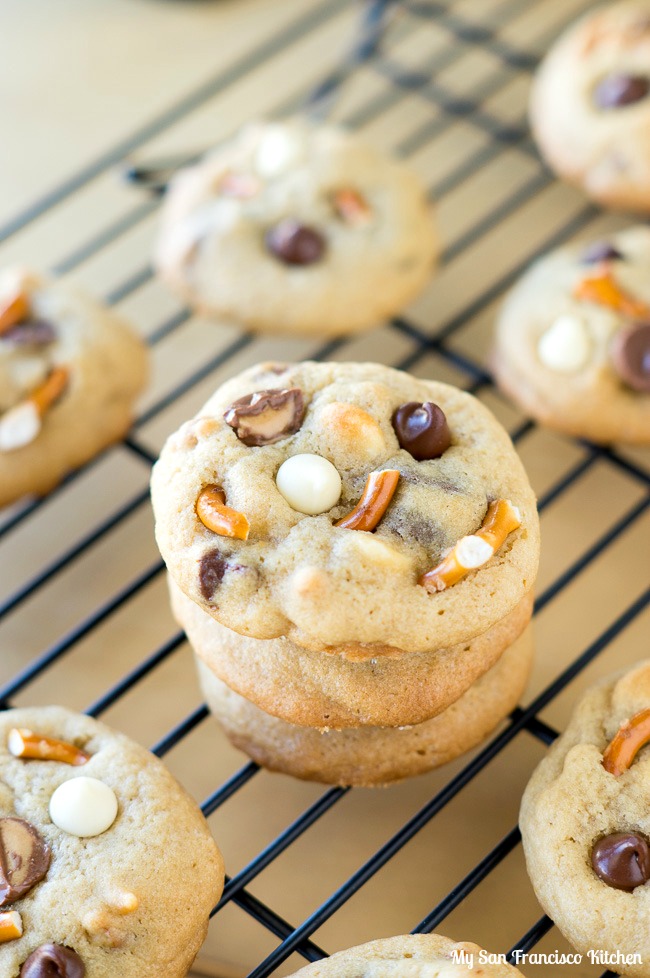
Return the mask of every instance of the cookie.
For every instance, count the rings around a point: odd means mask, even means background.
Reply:
[[[447,763],[483,741],[517,704],[525,688],[533,658],[532,634],[530,627],[503,654],[494,666],[482,676],[454,703],[434,718],[413,726],[385,727],[367,726],[356,728],[320,730],[288,723],[266,713],[223,683],[197,653],[197,664],[202,690],[210,709],[233,744],[265,768],[303,779],[344,786],[373,786],[384,785],[423,773]],[[252,641],[239,636],[240,643]]]
[[[624,0],[605,5],[587,14],[565,32],[544,59],[533,84],[530,108],[531,125],[542,154],[562,178],[582,188],[590,198],[610,207],[650,213],[650,0]]]
[[[131,424],[134,400],[143,387],[147,373],[147,352],[142,342],[114,312],[65,284],[15,267],[0,275],[0,507],[28,494],[42,495],[52,489],[67,473],[81,465],[125,434]]]
[[[539,529],[534,495],[508,435],[484,406],[470,395],[442,383],[420,380],[382,365],[308,362],[301,364],[261,364],[222,385],[195,418],[169,439],[153,472],[152,491],[158,545],[174,580],[190,599],[227,627],[254,638],[287,638],[309,651],[333,651],[355,660],[444,649],[480,636],[515,609],[534,586],[539,554]]]
[[[483,978],[522,978],[520,971],[505,962],[505,954],[491,953],[470,942],[456,942],[437,934],[411,934],[403,936],[380,939],[336,953],[325,959],[310,964],[296,972],[292,978],[419,978],[472,978],[479,975]]]
[[[204,938],[210,912],[220,896],[225,878],[222,859],[200,810],[157,758],[125,736],[88,717],[57,707],[8,710],[0,715],[0,978],[42,978],[49,974],[69,978],[160,978],[184,978]]]
[[[556,741],[531,778],[522,801],[520,824],[528,871],[540,903],[566,937],[579,951],[601,950],[611,954],[638,955],[619,962],[625,974],[637,978],[650,976],[650,814],[647,801],[650,777],[650,713],[650,659],[625,672],[603,680],[583,696],[565,733]]]
[[[315,125],[299,119],[247,126],[237,137],[194,166],[182,171],[170,184],[163,210],[154,263],[165,282],[195,309],[240,323],[255,331],[324,337],[362,330],[398,312],[425,287],[433,271],[439,247],[424,186],[408,166],[384,155],[355,135],[329,125]]]
[[[532,613],[532,594],[527,594],[511,613],[482,635],[466,643],[429,653],[387,654],[355,659],[340,653],[325,654],[304,649],[287,639],[261,640],[243,636],[221,625],[184,595],[177,586],[170,582],[172,610],[200,659],[215,677],[264,712],[289,724],[317,728],[395,727],[422,723],[447,710],[481,676],[491,668],[526,628]]]
[[[493,367],[499,386],[527,413],[556,430],[602,443],[617,441],[650,445],[650,229],[639,225],[609,236],[606,240],[585,242],[553,251],[532,266],[508,295],[497,322]]]

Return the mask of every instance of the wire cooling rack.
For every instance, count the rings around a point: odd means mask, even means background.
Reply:
[[[519,415],[493,388],[483,360],[496,301],[533,258],[581,232],[594,235],[621,225],[554,180],[539,160],[526,127],[525,105],[530,73],[556,33],[591,4],[578,0],[449,0],[395,3],[386,44],[361,46],[334,73],[326,55],[334,40],[342,48],[357,10],[343,0],[306,5],[301,14],[47,194],[0,228],[2,256],[61,236],[67,247],[50,262],[56,274],[72,272],[137,321],[151,345],[156,369],[152,391],[128,438],[68,479],[47,498],[12,508],[0,522],[0,562],[4,588],[0,606],[0,700],[3,706],[57,699],[146,738],[189,787],[199,793],[232,872],[214,916],[215,946],[240,914],[264,935],[258,959],[200,957],[197,974],[244,973],[259,978],[312,961],[342,946],[390,933],[441,930],[499,951],[564,946],[551,921],[536,909],[521,859],[515,809],[528,774],[564,721],[578,692],[595,676],[645,655],[641,626],[649,601],[647,553],[650,474],[647,455],[558,438]],[[538,489],[546,556],[536,603],[538,657],[533,700],[515,711],[487,745],[440,771],[386,792],[329,790],[264,773],[224,744],[186,671],[188,653],[183,634],[173,631],[165,597],[163,567],[152,546],[146,481],[163,437],[194,412],[223,377],[267,357],[370,359],[456,383],[484,399],[508,427]],[[318,79],[333,116],[411,161],[427,180],[438,207],[445,243],[441,274],[414,309],[367,336],[315,345],[310,341],[271,341],[200,322],[156,285],[147,258],[158,201],[117,184],[112,170],[132,153],[142,160],[195,149],[232,131],[243,104],[277,115],[303,107]],[[309,878],[323,875],[325,894],[294,899],[273,891],[273,872],[284,864],[298,894]],[[363,820],[370,845],[336,856],[337,826],[343,836],[353,819]],[[241,843],[234,872],[224,835]],[[353,796],[361,800],[337,822],[328,822]],[[262,785],[251,797],[257,823],[243,815],[247,794]],[[465,853],[444,863],[450,837]],[[406,858],[419,839],[432,857]],[[277,797],[290,799],[278,823]],[[528,973],[561,974],[563,969],[528,969]],[[600,967],[570,974],[601,974]]]

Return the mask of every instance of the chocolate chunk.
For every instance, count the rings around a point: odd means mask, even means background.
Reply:
[[[227,560],[217,548],[206,553],[201,559],[199,569],[199,581],[201,593],[206,600],[210,600],[220,584],[228,567]]]
[[[268,250],[283,262],[290,265],[309,265],[320,261],[326,249],[326,243],[324,238],[317,230],[301,224],[290,217],[281,221],[267,232],[265,240]]]
[[[599,108],[606,109],[620,108],[639,101],[647,96],[650,91],[650,78],[642,75],[630,75],[622,73],[616,73],[604,77],[595,88],[593,94],[594,102]]]
[[[593,847],[591,859],[593,870],[608,886],[621,890],[630,891],[650,880],[650,847],[646,838],[635,833],[613,833],[600,839]]]
[[[0,818],[0,906],[11,904],[29,892],[46,874],[50,864],[51,853],[50,848],[35,828],[29,822],[17,817]]]
[[[20,971],[20,978],[83,978],[86,974],[86,969],[82,960],[74,950],[58,944],[49,943],[42,945],[33,952],[24,963]]]
[[[56,331],[52,323],[46,320],[36,319],[29,319],[12,327],[1,334],[0,339],[4,342],[8,342],[16,346],[46,346],[53,342],[57,337]]]
[[[618,331],[613,338],[610,351],[614,369],[625,384],[634,390],[641,393],[650,393],[650,323],[634,325]]]
[[[225,422],[234,429],[240,441],[250,447],[272,444],[279,440],[296,432],[300,427],[304,418],[305,406],[302,391],[296,387],[291,389],[274,389],[258,391],[240,398],[234,402],[224,415]]]
[[[444,413],[440,407],[431,402],[409,402],[397,408],[393,415],[392,423],[400,446],[411,454],[418,461],[439,458],[451,445],[451,437]]]
[[[623,254],[607,241],[597,241],[585,249],[581,256],[581,262],[585,264],[594,264],[605,261],[625,260]]]

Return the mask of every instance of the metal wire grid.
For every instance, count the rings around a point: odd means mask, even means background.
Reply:
[[[522,114],[512,123],[505,123],[486,108],[486,102],[505,88],[518,74],[530,72],[547,43],[578,11],[579,3],[569,7],[536,42],[537,51],[521,50],[504,40],[502,29],[530,7],[530,0],[504,0],[492,11],[489,26],[459,13],[453,2],[403,0],[395,37],[405,39],[434,21],[455,41],[415,66],[403,63],[391,46],[364,65],[390,84],[344,119],[352,128],[367,125],[414,93],[436,111],[396,148],[406,157],[445,133],[461,118],[487,137],[482,146],[431,187],[431,195],[440,201],[512,146],[536,163],[533,175],[458,237],[446,250],[442,262],[446,266],[552,183],[553,177],[538,161]],[[302,923],[295,927],[250,893],[247,885],[345,795],[348,789],[329,789],[227,883],[215,913],[232,901],[279,939],[279,945],[251,973],[251,978],[264,978],[295,951],[311,962],[327,953],[311,940],[312,935],[397,853],[523,730],[548,746],[558,734],[536,715],[546,706],[649,605],[650,587],[637,596],[527,708],[514,710],[505,728]],[[105,173],[108,169],[263,64],[275,58],[345,10],[346,0],[325,0],[173,106],[0,228],[0,241],[4,241],[51,212]],[[586,203],[543,240],[431,333],[411,319],[395,318],[389,329],[409,340],[412,350],[393,366],[414,368],[430,353],[464,377],[464,385],[475,394],[488,389],[492,379],[483,367],[454,343],[455,336],[518,276],[530,260],[587,226],[600,212]],[[615,450],[582,443],[580,457],[538,501],[541,514],[599,462],[620,471],[644,490],[644,495],[577,558],[536,598],[536,614],[555,598],[646,513],[650,502],[650,475],[640,464]],[[120,589],[0,688],[2,708],[132,599],[164,570],[158,561]],[[148,493],[142,490],[0,603],[0,622],[148,503]],[[146,466],[156,459],[138,436],[145,425],[252,344],[255,337],[241,334],[188,376],[182,379],[139,416],[123,447]],[[414,932],[431,932],[499,865],[521,840],[516,826],[413,928]],[[96,232],[79,247],[56,262],[55,273],[69,272],[103,251],[155,212],[158,201],[147,199]],[[99,716],[180,648],[185,636],[179,632],[158,648],[143,655],[142,662],[86,709],[90,715]],[[495,69],[461,97],[435,79],[454,64],[468,48],[487,52],[494,60]],[[0,528],[0,544],[81,476],[75,472],[47,498],[26,504],[10,514]],[[209,816],[257,774],[257,765],[248,763],[203,801],[203,812]],[[207,717],[207,709],[202,705],[166,734],[152,749],[163,757]],[[108,303],[118,303],[144,286],[153,275],[147,264],[131,272],[107,297]],[[158,325],[148,338],[154,347],[185,324],[191,312],[183,309]],[[553,925],[547,916],[537,920],[513,947],[529,951]],[[327,342],[310,355],[323,359],[346,350],[346,339]],[[280,115],[305,104],[305,91],[300,90],[275,108]],[[525,419],[512,434],[519,443],[536,429],[534,422]],[[348,76],[344,70],[326,85],[327,94]]]

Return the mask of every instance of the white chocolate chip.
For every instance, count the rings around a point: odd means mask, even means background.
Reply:
[[[114,792],[108,785],[98,779],[86,776],[80,776],[64,782],[55,790],[50,799],[49,814],[53,823],[63,831],[82,838],[93,837],[102,834],[114,823],[118,810],[118,803]]]
[[[561,315],[539,339],[537,350],[539,358],[544,365],[552,370],[569,373],[575,372],[581,369],[588,360],[591,352],[591,343],[584,322],[580,319],[572,315]]]
[[[287,459],[280,467],[276,476],[276,483],[281,494],[292,508],[307,515],[316,515],[326,512],[336,505],[341,495],[341,478],[335,466],[325,458],[312,454],[298,454]]]
[[[481,566],[489,560],[493,555],[494,551],[491,545],[480,537],[473,535],[469,535],[459,540],[455,549],[455,557],[462,568],[471,569]]]
[[[0,451],[11,451],[22,447],[32,442],[38,435],[41,429],[41,419],[35,404],[31,401],[27,400],[15,406],[0,417]]]
[[[255,156],[255,170],[263,178],[273,178],[285,172],[304,158],[305,144],[301,134],[283,125],[277,124],[268,126],[257,149]]]

